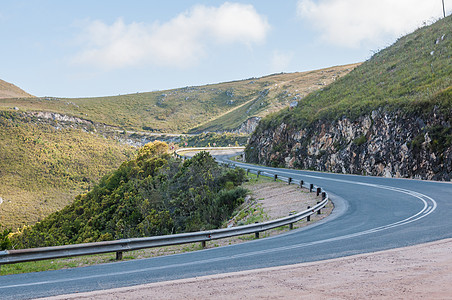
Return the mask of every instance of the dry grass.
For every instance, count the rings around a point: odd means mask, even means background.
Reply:
[[[23,226],[33,224],[53,212],[61,209],[72,201],[76,195],[86,190],[108,172],[116,168],[124,161],[130,158],[135,150],[128,146],[119,144],[119,142],[76,129],[68,128],[57,129],[47,124],[35,124],[24,121],[17,114],[5,115],[0,113],[0,197],[4,200],[0,205],[0,224],[14,230]]]

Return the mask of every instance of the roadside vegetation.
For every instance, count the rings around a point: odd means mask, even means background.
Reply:
[[[258,177],[250,173],[247,177],[246,181],[242,186],[251,192],[250,196],[245,197],[245,202],[235,208],[230,219],[224,221],[220,227],[224,228],[231,225],[236,226],[250,224],[257,221],[262,222],[282,217],[306,209],[307,205],[314,205],[318,199],[315,195],[294,185],[289,186],[285,183],[278,181],[276,182],[271,178],[263,176]],[[0,275],[34,272],[72,268],[112,262],[116,261],[115,253],[108,253],[95,255],[65,258],[4,265],[0,268]],[[123,260],[129,260],[147,258],[181,253],[200,250],[204,249],[200,243],[169,246],[137,250],[124,253]],[[255,239],[255,234],[246,235],[211,241],[206,243],[206,248],[213,248],[235,244],[248,241]],[[294,229],[303,227],[320,220],[324,218],[330,214],[333,208],[333,204],[329,203],[326,208],[322,210],[322,215],[315,214],[311,216],[311,221],[302,220],[294,224]],[[264,232],[260,232],[260,238],[264,238],[290,231],[289,226],[283,226]],[[278,207],[279,212],[273,212],[272,206]],[[273,194],[269,197],[268,189],[271,189]],[[9,236],[6,230],[4,237]],[[272,197],[278,194],[277,199]],[[0,243],[2,236],[0,231]]]
[[[74,202],[63,209],[54,213],[32,226],[23,227],[18,233],[10,234],[11,247],[15,249],[50,246],[101,241],[135,237],[151,236],[212,229],[220,227],[223,222],[228,219],[236,207],[242,204],[247,191],[239,185],[245,180],[245,172],[241,169],[234,170],[220,167],[208,152],[200,152],[191,159],[183,161],[175,158],[168,153],[168,144],[161,142],[154,142],[141,147],[135,159],[125,162],[116,170],[102,178],[90,192],[77,196]]]

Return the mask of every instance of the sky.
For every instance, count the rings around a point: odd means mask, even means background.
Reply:
[[[283,72],[306,71],[364,61],[370,58],[372,54],[392,44],[400,37],[444,16],[442,0],[260,0],[253,1],[179,0],[160,1],[147,0],[0,0],[0,79],[14,84],[35,96],[74,97],[91,97],[146,92],[244,79]],[[452,13],[452,0],[444,0],[446,16]]]

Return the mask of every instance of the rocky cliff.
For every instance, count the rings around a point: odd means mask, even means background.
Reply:
[[[240,125],[240,127],[235,130],[231,131],[231,133],[238,134],[252,134],[258,125],[261,118],[262,117],[252,117],[250,118],[249,118],[244,122]]]
[[[431,113],[421,114],[399,110],[386,110],[382,108],[375,110],[370,114],[364,115],[353,120],[345,118],[334,121],[319,120],[302,129],[297,129],[289,124],[283,122],[278,127],[265,129],[255,133],[250,139],[250,143],[246,150],[246,160],[250,162],[276,166],[342,173],[408,178],[443,180],[450,181],[452,177],[452,109],[446,110],[435,107]]]

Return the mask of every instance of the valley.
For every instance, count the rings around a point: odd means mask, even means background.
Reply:
[[[136,148],[159,139],[168,142],[171,148],[182,146],[211,146],[246,145],[249,136],[262,117],[295,103],[310,92],[322,88],[353,70],[359,63],[305,72],[276,74],[263,77],[196,87],[188,87],[163,91],[96,98],[69,99],[49,97],[33,97],[19,88],[9,84],[1,85],[4,95],[13,95],[17,97],[0,97],[0,124],[1,128],[0,151],[0,181],[0,196],[4,201],[0,208],[0,225],[16,230],[42,220],[51,213],[59,210],[71,203],[78,194],[88,191],[104,175],[109,173],[136,153]]]

